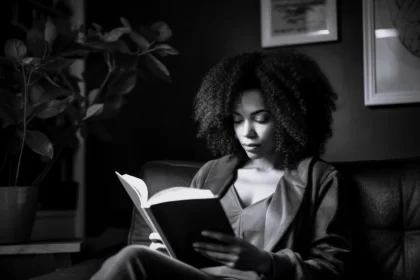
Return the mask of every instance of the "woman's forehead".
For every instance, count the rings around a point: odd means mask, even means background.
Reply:
[[[238,97],[234,103],[234,109],[237,110],[248,110],[265,109],[265,104],[263,96],[260,89],[250,89],[244,91],[240,93]]]

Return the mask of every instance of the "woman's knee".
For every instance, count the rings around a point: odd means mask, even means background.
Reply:
[[[130,245],[126,246],[117,253],[118,258],[123,259],[142,258],[142,256],[145,256],[149,254],[151,249],[149,247],[142,245]]]

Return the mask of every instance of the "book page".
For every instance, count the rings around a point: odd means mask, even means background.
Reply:
[[[119,175],[136,190],[139,194],[141,198],[141,205],[144,205],[148,199],[148,189],[145,183],[142,179],[126,174],[122,175]]]
[[[117,172],[115,172],[123,186],[133,202],[134,206],[138,209],[139,212],[150,228],[154,231],[156,231],[156,228],[148,214],[142,207],[146,204],[147,194],[147,187],[143,180],[137,178],[126,174],[122,175]],[[142,196],[141,192],[144,194]]]
[[[186,200],[195,199],[200,199],[213,198],[214,194],[210,190],[206,189],[199,189],[187,187],[172,187],[167,189],[166,189],[159,192],[150,197],[147,203],[148,206],[165,202],[174,201]]]

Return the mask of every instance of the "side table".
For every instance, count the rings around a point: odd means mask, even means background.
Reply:
[[[83,240],[71,240],[69,241],[32,241],[28,243],[22,244],[0,245],[0,279],[9,280],[7,279],[20,280],[27,279],[54,271],[60,268],[64,268],[71,267],[72,263],[71,258],[71,254],[81,252],[83,247]]]

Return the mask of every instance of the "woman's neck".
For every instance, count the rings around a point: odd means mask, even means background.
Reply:
[[[276,169],[281,169],[277,166],[279,166],[278,162],[279,162],[277,154],[273,154],[272,156],[259,158],[257,159],[249,159],[245,165],[244,166],[245,169],[255,169],[259,171],[270,171]]]

